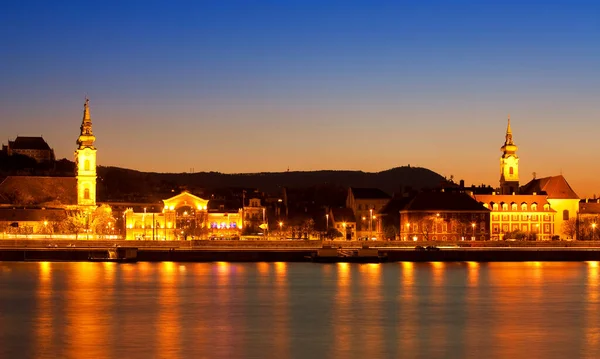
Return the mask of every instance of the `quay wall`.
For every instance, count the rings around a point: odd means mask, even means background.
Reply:
[[[144,248],[150,247],[163,248],[229,248],[233,249],[240,248],[271,248],[275,249],[302,248],[316,249],[326,245],[345,248],[360,248],[365,244],[370,247],[381,248],[399,247],[404,248],[413,248],[417,245],[424,246],[430,246],[472,248],[487,248],[492,247],[505,248],[526,247],[547,248],[596,247],[600,248],[600,241],[516,241],[512,242],[498,241],[460,241],[450,242],[432,241],[428,242],[394,241],[336,241],[302,240],[221,240],[215,241],[205,240],[183,241],[140,241],[110,240],[71,240],[47,238],[43,239],[8,239],[0,240],[0,248],[41,248],[56,247],[61,248],[65,247],[88,248],[100,247],[105,248],[118,246]]]
[[[483,249],[469,248],[445,249],[437,251],[417,251],[413,249],[381,249],[380,252],[386,254],[389,262],[463,262],[467,261],[484,262],[529,261],[600,261],[600,248],[487,248]],[[181,262],[213,262],[217,261],[234,262],[290,262],[309,261],[308,257],[317,252],[317,249],[303,248],[275,249],[218,249],[212,248],[192,249],[170,248],[144,248],[140,247],[137,251],[137,260],[152,262],[168,261]],[[106,253],[108,249],[96,248],[0,248],[0,261],[86,261],[92,257],[96,258]]]

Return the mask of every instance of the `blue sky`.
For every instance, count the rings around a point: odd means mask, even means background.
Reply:
[[[183,172],[193,168],[198,171],[244,172],[323,169],[358,169],[376,171],[407,164],[418,165],[471,182],[497,184],[499,176],[498,162],[508,113],[512,117],[515,140],[520,147],[522,183],[528,181],[534,171],[540,176],[563,173],[580,196],[600,193],[595,166],[600,148],[596,139],[600,129],[600,5],[593,2],[546,2],[506,1],[493,4],[473,1],[386,2],[316,1],[196,1],[52,2],[16,1],[4,5],[0,18],[0,78],[0,117],[5,141],[18,135],[44,135],[60,157],[72,157],[85,94],[90,97],[100,163],[143,170]]]

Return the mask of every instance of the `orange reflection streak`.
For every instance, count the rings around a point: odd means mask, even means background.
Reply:
[[[360,310],[364,319],[364,324],[369,330],[364,331],[361,337],[363,340],[360,349],[363,358],[376,358],[385,355],[382,351],[384,347],[383,335],[381,323],[385,321],[384,315],[382,310],[383,302],[382,288],[381,269],[382,265],[372,263],[359,266],[361,286],[364,288],[363,297],[364,305]]]
[[[467,262],[468,270],[468,283],[470,287],[477,287],[479,283],[479,268],[480,266],[478,262]]]
[[[544,267],[549,263],[531,262],[523,263],[489,263],[490,268],[494,270],[495,275],[489,278],[491,286],[503,289],[495,292],[495,320],[490,333],[495,342],[512,343],[502,347],[500,352],[502,357],[519,357],[520,353],[526,352],[529,340],[522,340],[526,338],[538,338],[544,335],[545,328],[535,325],[523,325],[523,319],[521,315],[514,315],[522,312],[514,309],[523,306],[523,296],[519,293],[526,293],[527,305],[533,307],[539,306],[543,296],[541,283]],[[539,318],[533,316],[540,312],[530,311],[528,319],[531,323],[541,322]]]
[[[258,271],[261,276],[261,277],[269,273],[269,264],[265,262],[259,262],[258,264],[257,262],[257,267]]]
[[[599,347],[600,343],[600,330],[598,330],[600,303],[599,299],[600,297],[599,290],[600,292],[600,268],[597,262],[587,262],[588,266],[587,271],[587,291],[586,312],[585,342],[584,344],[587,348],[588,353],[591,353]]]
[[[162,358],[180,358],[179,345],[180,332],[179,327],[180,319],[179,311],[178,282],[179,270],[178,265],[172,262],[163,262],[158,266],[159,278],[159,308],[158,319],[156,324],[157,342],[157,349]]]
[[[71,295],[66,300],[67,321],[66,334],[69,339],[66,343],[71,344],[66,347],[67,357],[78,358],[85,357],[104,358],[108,357],[109,351],[97,343],[104,343],[108,341],[110,320],[112,319],[104,310],[111,307],[113,303],[107,303],[106,289],[110,286],[105,284],[100,278],[102,267],[101,263],[79,262],[70,264],[76,268],[68,281],[68,291]]]
[[[467,284],[466,293],[464,298],[463,307],[465,311],[465,327],[463,331],[463,336],[465,344],[465,353],[473,353],[477,351],[477,347],[480,343],[480,331],[477,327],[477,323],[481,318],[475,307],[472,303],[480,303],[481,299],[479,283],[480,269],[480,263],[476,262],[466,262],[467,268]]]
[[[36,334],[36,349],[40,351],[37,353],[37,357],[46,356],[50,353],[55,352],[53,348],[53,339],[52,320],[53,316],[51,311],[52,285],[52,273],[51,264],[48,262],[39,262],[39,285],[36,291],[36,295],[38,312],[36,316],[36,322],[34,323]]]
[[[213,304],[217,311],[217,320],[212,323],[212,328],[208,328],[212,339],[212,343],[208,343],[209,347],[213,346],[220,349],[215,356],[221,356],[228,357],[233,356],[233,352],[235,348],[234,342],[237,338],[232,337],[232,328],[235,324],[230,317],[230,307],[231,299],[235,294],[234,278],[236,265],[226,262],[217,262],[215,270],[217,287],[213,294],[214,298]],[[214,335],[215,328],[222,328],[219,335]]]
[[[431,310],[431,316],[434,318],[443,317],[445,313],[446,302],[447,300],[444,282],[445,276],[449,268],[449,264],[442,262],[430,262],[432,279],[430,296],[429,301],[433,306]],[[437,325],[432,327],[429,331],[431,338],[435,338],[435,345],[443,348],[447,345],[448,337],[448,332],[447,334],[448,327],[446,326]]]
[[[332,323],[332,327],[334,342],[331,348],[331,352],[329,356],[333,358],[338,357],[346,357],[350,356],[353,335],[352,330],[351,316],[350,314],[352,302],[350,284],[351,273],[350,272],[350,264],[346,263],[337,263],[336,267],[337,271],[337,289],[332,309],[334,313],[332,317],[335,318]]]
[[[289,338],[289,296],[288,292],[287,263],[283,262],[277,262],[274,264],[275,268],[275,287],[274,310],[274,318],[278,318],[274,323],[274,332],[276,333],[274,337],[274,357],[279,358],[287,358],[291,357]]]
[[[445,264],[446,263],[440,262],[430,262],[431,267],[432,265],[433,284],[436,288],[440,286],[442,283],[444,278]]]
[[[408,286],[411,290],[414,283],[414,263],[412,262],[403,262],[401,263],[402,267],[402,283],[404,287]],[[409,292],[412,297],[412,291],[413,290],[409,291]],[[404,295],[404,290],[403,293]]]
[[[401,285],[399,289],[399,297],[397,306],[398,310],[398,318],[402,318],[397,323],[398,328],[396,332],[401,333],[398,338],[398,353],[411,353],[417,356],[418,352],[416,346],[418,342],[418,334],[419,326],[421,322],[417,306],[419,301],[415,294],[415,263],[411,262],[402,262],[401,280]]]

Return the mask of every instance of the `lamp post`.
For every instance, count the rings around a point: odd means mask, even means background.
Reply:
[[[472,240],[475,240],[475,228],[476,224],[474,222],[471,224],[472,228]]]
[[[370,209],[369,212],[369,240],[371,240],[372,236],[372,225],[373,213],[373,209]]]
[[[329,214],[326,214],[326,229],[328,232],[328,224]]]
[[[281,221],[279,223],[280,231],[280,235],[281,237],[283,233],[282,230],[283,222]]]

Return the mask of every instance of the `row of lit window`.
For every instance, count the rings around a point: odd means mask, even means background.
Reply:
[[[212,222],[210,226],[210,228],[215,229],[233,229],[237,228],[237,223],[235,222],[228,222],[230,223],[224,222],[219,223],[215,222]]]
[[[518,204],[513,202],[514,203],[511,203],[510,207],[512,211],[517,211],[519,208]],[[509,209],[509,205],[506,203],[500,203],[501,207],[503,211],[507,211]],[[520,207],[521,207],[521,211],[527,211],[528,209],[528,204],[526,203],[522,203]],[[537,203],[532,203],[530,209],[532,211],[537,211],[538,206]],[[491,203],[492,210],[496,211],[497,210],[499,209],[499,205],[496,203]],[[550,210],[550,206],[549,204],[545,204],[543,208],[546,211]],[[485,208],[490,208],[490,204],[485,203],[483,204]]]

